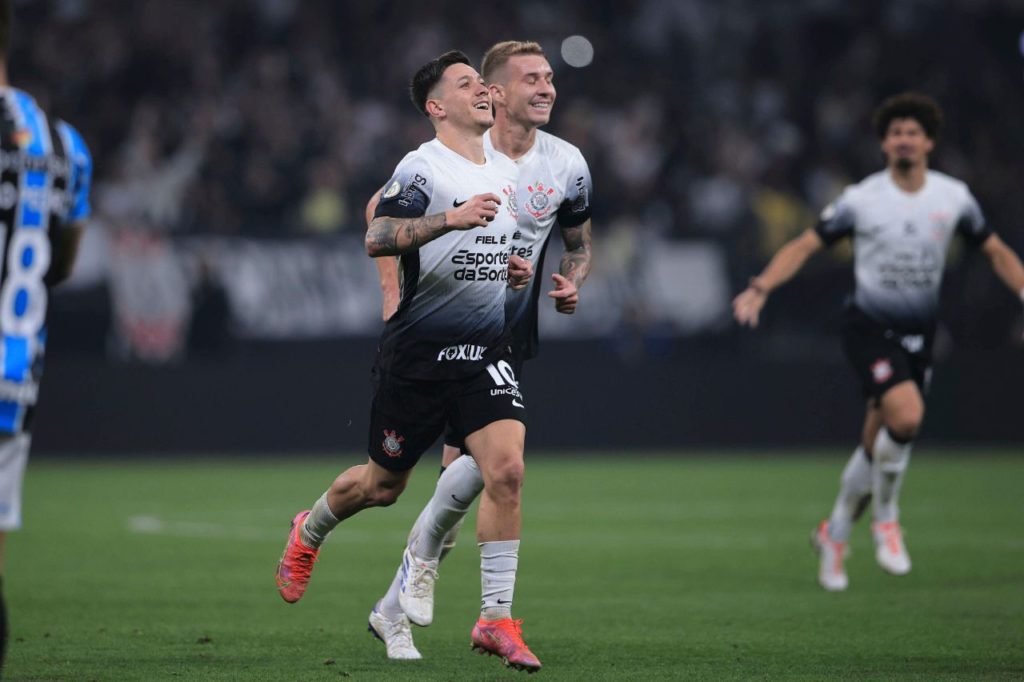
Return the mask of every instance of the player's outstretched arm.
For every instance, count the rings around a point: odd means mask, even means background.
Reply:
[[[992,234],[982,245],[981,249],[989,259],[995,274],[1024,302],[1024,266],[1017,254],[996,235]]]
[[[496,194],[487,193],[473,196],[457,208],[450,209],[442,213],[426,216],[410,218],[402,218],[387,216],[376,216],[370,223],[365,240],[366,250],[371,257],[392,256],[416,250],[421,246],[451,231],[472,229],[478,227],[484,227],[495,218],[501,199]]]
[[[774,256],[762,273],[752,279],[749,286],[734,299],[733,304],[734,318],[742,325],[747,325],[756,328],[759,320],[759,314],[765,303],[770,292],[796,275],[810,256],[820,250],[825,244],[814,229],[808,229],[799,236],[784,245]]]
[[[384,322],[391,318],[397,310],[400,300],[400,286],[398,278],[398,267],[394,256],[384,256],[374,259],[379,275],[379,283],[382,294],[382,315]],[[367,204],[365,211],[366,222],[368,227],[372,223],[383,188],[372,195]]]
[[[569,228],[561,228],[564,247],[564,253],[560,263],[559,273],[551,275],[556,288],[548,293],[548,296],[554,299],[556,311],[565,314],[573,314],[578,304],[578,290],[589,274],[592,254],[591,241],[591,222],[588,218],[582,225]]]
[[[83,225],[77,222],[59,228],[53,236],[54,247],[53,254],[49,268],[44,278],[46,285],[52,287],[64,282],[70,275],[76,260],[83,231]]]

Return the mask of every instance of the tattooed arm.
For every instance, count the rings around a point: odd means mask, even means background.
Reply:
[[[488,193],[473,196],[457,208],[447,210],[443,213],[413,218],[401,218],[386,216],[375,217],[370,223],[365,240],[368,255],[374,257],[399,255],[417,249],[421,246],[453,230],[466,230],[478,227],[484,227],[494,219],[501,201],[497,195]]]
[[[559,272],[563,276],[578,288],[582,285],[589,273],[592,253],[591,244],[591,220],[587,219],[582,225],[570,228],[561,228],[562,235],[565,251],[560,263]]]
[[[569,228],[562,228],[562,234],[565,250],[559,269],[559,273],[553,273],[552,277],[556,288],[548,293],[548,297],[554,298],[556,311],[565,314],[574,314],[578,301],[578,289],[589,274],[591,257],[591,222],[588,218],[582,225]]]
[[[401,290],[399,280],[397,259],[393,256],[383,256],[375,258],[375,262],[379,275],[379,282],[382,294],[382,317],[385,322],[396,312],[400,304]],[[370,197],[365,210],[365,217],[368,228],[373,220],[384,188]]]
[[[394,256],[418,249],[421,245],[438,238],[452,229],[447,225],[447,213],[414,218],[395,218],[387,216],[381,216],[373,219],[369,226],[365,240],[367,251],[371,257]]]

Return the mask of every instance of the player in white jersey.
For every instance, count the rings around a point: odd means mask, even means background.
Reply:
[[[490,93],[463,53],[452,50],[427,64],[414,75],[411,92],[414,104],[434,125],[437,137],[403,158],[384,190],[365,239],[369,256],[401,255],[402,297],[397,312],[387,321],[373,373],[375,389],[371,411],[367,463],[344,471],[310,509],[296,514],[276,577],[280,594],[290,604],[304,594],[322,541],[338,523],[366,508],[393,504],[404,488],[416,461],[451,423],[485,477],[480,526],[483,608],[474,630],[489,634],[482,647],[509,646],[508,663],[533,672],[542,666],[523,641],[519,624],[510,617],[520,537],[520,495],[524,472],[525,402],[511,367],[504,316],[505,288],[526,286],[532,273],[529,262],[509,253],[516,226],[518,168],[506,157],[484,150],[482,136],[494,123]]]
[[[41,377],[46,337],[47,306],[50,289],[70,276],[84,225],[90,213],[89,196],[92,167],[91,156],[81,136],[71,125],[47,115],[29,94],[8,84],[7,57],[12,32],[12,8],[9,0],[0,0],[0,184],[4,198],[0,203],[0,395],[0,577],[3,573],[6,534],[21,527],[21,486],[31,442],[31,423]],[[8,631],[5,605],[0,591],[0,669],[2,673]]]
[[[905,93],[886,100],[875,113],[875,125],[888,168],[849,187],[822,212],[818,225],[782,247],[765,269],[733,303],[735,318],[755,328],[769,293],[795,275],[810,255],[846,236],[853,238],[856,289],[847,309],[843,332],[844,350],[860,380],[868,403],[861,442],[843,471],[839,494],[829,519],[822,521],[812,534],[812,543],[819,554],[819,582],[826,590],[841,591],[849,586],[844,564],[853,523],[871,499],[876,560],[885,571],[903,576],[912,568],[899,521],[898,498],[910,456],[912,442],[921,426],[931,369],[931,352],[940,286],[948,247],[955,233],[983,251],[999,278],[1024,302],[1024,269],[1019,258],[986,224],[977,203],[964,183],[928,168],[928,159],[941,128],[942,112],[932,99],[919,93]]]
[[[591,180],[588,165],[577,147],[537,129],[548,122],[556,96],[552,68],[536,42],[503,41],[489,49],[483,59],[483,74],[495,103],[496,123],[484,137],[485,148],[502,152],[515,161],[520,171],[518,225],[511,252],[532,261],[534,272],[540,272],[553,226],[558,225],[565,250],[550,296],[559,312],[572,315],[578,302],[578,289],[590,268],[590,214]],[[424,627],[432,622],[434,585],[440,561],[453,546],[460,525],[471,504],[483,488],[483,480],[471,457],[461,454],[461,443],[451,429],[446,433],[441,475],[433,496],[415,523],[399,569],[386,595],[378,601],[370,615],[370,631],[385,643],[389,657],[398,659],[421,658],[413,643],[409,621]],[[537,354],[537,308],[541,284],[536,278],[530,287],[507,295],[505,313],[512,335],[513,365],[517,378],[522,379],[523,362]],[[393,259],[378,260],[385,303],[384,318],[390,316],[397,286]],[[368,216],[374,211],[375,199],[368,204]]]

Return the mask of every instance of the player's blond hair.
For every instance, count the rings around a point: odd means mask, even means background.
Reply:
[[[531,41],[502,41],[492,46],[484,55],[481,67],[485,82],[490,83],[499,71],[506,65],[510,58],[521,55],[532,55],[545,56],[543,49],[538,42]]]

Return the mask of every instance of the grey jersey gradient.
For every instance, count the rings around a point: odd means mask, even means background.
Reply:
[[[512,253],[531,261],[535,275],[529,287],[518,291],[509,290],[506,299],[506,317],[511,331],[514,352],[521,358],[534,357],[537,351],[537,309],[540,293],[546,283],[542,279],[543,257],[555,223],[564,228],[577,227],[590,218],[591,208],[592,182],[588,165],[578,147],[538,129],[533,148],[514,162],[520,171],[517,192],[519,202],[518,225],[512,243]],[[485,148],[494,152],[493,142],[490,133],[484,135]]]
[[[882,324],[903,330],[927,330],[934,326],[942,277],[949,245],[954,234],[959,232],[972,244],[979,245],[991,235],[978,204],[964,183],[942,173],[928,170],[924,187],[912,194],[900,189],[886,170],[871,175],[856,185],[848,186],[839,198],[823,210],[816,231],[828,246],[848,234],[853,237],[855,278],[854,305]]]
[[[493,192],[504,200],[494,220],[485,227],[450,232],[400,257],[401,304],[387,323],[380,344],[380,364],[385,370],[401,376],[422,379],[454,379],[472,375],[507,349],[504,310],[509,254],[516,225],[515,189],[519,174],[514,164],[505,156],[487,151],[485,165],[476,165],[434,139],[407,155],[399,164],[392,179],[385,186],[376,215],[407,217],[440,214],[475,195]]]

